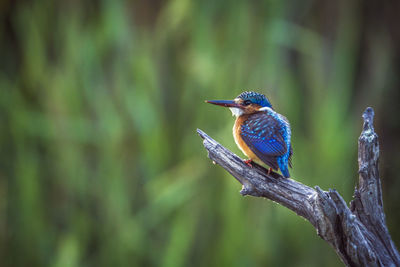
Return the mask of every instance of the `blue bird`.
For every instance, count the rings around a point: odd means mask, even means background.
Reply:
[[[288,166],[292,167],[291,158],[293,152],[291,144],[291,131],[289,122],[284,116],[274,111],[270,102],[266,96],[259,93],[246,91],[242,93],[233,100],[209,100],[205,102],[230,108],[233,115],[237,117],[233,129],[233,134],[236,144],[249,159],[244,162],[252,167],[251,162],[262,163],[267,164],[270,168],[268,172],[270,174],[271,169],[280,170],[285,178],[290,178]]]

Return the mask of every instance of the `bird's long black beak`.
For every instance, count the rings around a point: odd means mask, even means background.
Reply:
[[[212,104],[221,106],[226,107],[235,107],[240,108],[241,106],[234,101],[232,100],[206,100],[205,102]]]

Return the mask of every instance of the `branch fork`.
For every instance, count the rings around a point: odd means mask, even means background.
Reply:
[[[372,108],[368,107],[363,114],[363,129],[358,141],[359,183],[355,190],[353,199],[348,207],[344,200],[336,190],[323,191],[319,186],[313,188],[291,179],[287,179],[272,171],[268,176],[266,169],[255,164],[251,168],[239,157],[224,147],[198,128],[197,132],[203,140],[203,144],[208,153],[208,157],[215,163],[221,166],[242,184],[241,194],[270,199],[288,208],[309,221],[316,229],[319,236],[330,244],[344,263],[348,266],[400,266],[400,256],[391,238],[387,228],[383,208],[381,185],[378,168],[379,152],[378,136],[374,131],[373,122],[374,112]]]

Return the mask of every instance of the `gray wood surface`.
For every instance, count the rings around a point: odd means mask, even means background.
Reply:
[[[383,207],[381,186],[378,167],[379,153],[378,137],[374,131],[373,123],[374,111],[369,106],[363,114],[364,126],[358,142],[359,184],[354,193],[354,197],[349,208],[337,190],[331,189],[324,191],[317,186],[313,188],[291,179],[287,179],[274,172],[267,176],[267,169],[257,165],[252,168],[245,164],[242,159],[224,147],[199,129],[197,131],[201,138],[211,160],[225,169],[242,184],[241,194],[257,197],[264,197],[283,205],[309,221],[316,229],[319,236],[330,244],[344,263],[348,266],[400,266],[400,256],[393,242],[387,229]]]

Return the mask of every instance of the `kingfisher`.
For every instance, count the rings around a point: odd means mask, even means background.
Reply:
[[[293,152],[291,144],[291,132],[290,125],[286,117],[276,112],[266,96],[257,92],[245,91],[232,100],[206,100],[206,102],[212,104],[230,108],[232,115],[237,117],[233,129],[233,134],[235,142],[240,149],[249,159],[244,161],[248,165],[252,167],[252,162],[260,164],[265,164],[269,166],[268,175],[272,169],[281,171],[282,175],[286,178],[290,177],[288,166],[292,167],[291,158]]]

